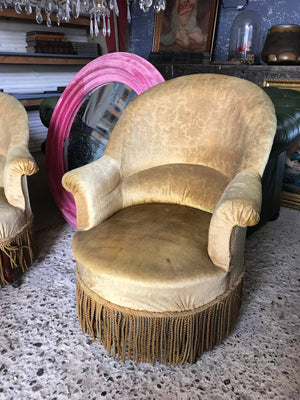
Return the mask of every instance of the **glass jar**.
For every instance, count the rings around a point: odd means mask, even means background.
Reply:
[[[259,14],[254,11],[245,11],[236,17],[232,25],[230,33],[229,56],[229,61],[238,61],[248,63],[260,63],[261,43],[261,34],[262,20]]]

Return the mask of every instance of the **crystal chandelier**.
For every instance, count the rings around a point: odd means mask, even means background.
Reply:
[[[55,14],[58,27],[61,21],[69,22],[71,17],[78,18],[80,14],[90,15],[90,36],[96,36],[100,33],[99,26],[102,21],[102,32],[104,36],[110,36],[110,20],[111,10],[117,17],[119,14],[119,10],[117,0],[0,0],[0,12],[9,5],[13,5],[16,12],[20,14],[24,9],[27,14],[31,14],[35,10],[36,21],[39,25],[43,22],[42,9],[45,13],[46,17],[46,23],[48,27],[52,27],[51,14]],[[146,13],[152,6],[156,12],[158,12],[165,9],[166,0],[138,0],[140,8]],[[137,0],[120,0],[125,2],[127,2],[127,19],[129,23],[131,22],[130,4]]]

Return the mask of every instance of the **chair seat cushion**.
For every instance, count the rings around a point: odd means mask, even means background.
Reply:
[[[211,301],[226,290],[226,272],[212,263],[207,252],[208,228],[212,214],[190,207],[163,203],[136,205],[123,209],[90,230],[77,232],[74,237],[73,244],[73,250],[77,263],[77,273],[89,288],[103,298],[115,304],[137,310],[142,310],[158,312],[169,311],[180,311],[194,309]]]
[[[22,229],[26,223],[26,216],[23,210],[20,209],[9,204],[6,199],[4,192],[4,188],[0,187],[0,216],[1,214],[0,223],[0,241],[4,241],[7,239],[15,237]]]

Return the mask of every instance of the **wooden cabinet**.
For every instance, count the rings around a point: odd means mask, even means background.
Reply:
[[[190,74],[207,73],[222,74],[234,76],[252,81],[260,86],[263,86],[267,80],[294,80],[300,78],[300,65],[253,65],[221,63],[216,62],[199,64],[184,64],[176,62],[172,62],[166,63],[159,60],[149,60],[160,72],[166,80],[180,76]]]

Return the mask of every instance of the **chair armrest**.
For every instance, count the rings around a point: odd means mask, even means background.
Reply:
[[[243,227],[252,226],[258,223],[262,199],[261,188],[261,178],[257,173],[247,170],[238,174],[227,186],[213,213],[210,224],[208,242],[208,253],[213,263],[227,271],[229,268],[232,255],[231,242],[231,237],[235,226]]]
[[[107,218],[122,207],[122,197],[120,184],[121,178],[119,166],[115,160],[105,155],[97,160],[82,167],[70,171],[65,174],[62,179],[62,184],[65,189],[73,194],[76,203],[77,221],[77,230],[88,230],[102,221]]]
[[[14,206],[25,210],[28,204],[29,199],[27,185],[26,181],[24,179],[24,175],[34,175],[39,169],[34,159],[30,153],[27,146],[23,145],[15,145],[8,150],[4,171],[4,189],[6,198],[9,203]]]

